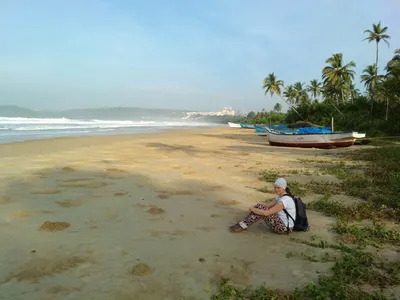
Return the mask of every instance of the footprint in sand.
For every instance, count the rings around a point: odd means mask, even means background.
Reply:
[[[61,231],[71,226],[70,223],[64,222],[53,222],[47,221],[40,226],[40,231],[44,231],[51,232]]]
[[[230,200],[222,199],[224,200],[220,200],[216,202],[216,205],[219,206],[230,206],[239,204],[241,202],[234,200]]]
[[[67,172],[72,172],[76,171],[76,169],[72,167],[68,166],[65,167],[64,168],[63,166],[62,171]]]
[[[35,194],[46,195],[46,194],[50,195],[54,194],[58,194],[62,192],[62,190],[58,189],[35,189],[30,192],[30,194]]]
[[[122,196],[129,194],[128,193],[128,192],[124,191],[125,192],[120,192],[114,193],[114,196],[119,196],[117,197]]]
[[[0,196],[0,205],[7,204],[10,202],[10,197],[6,196]]]
[[[197,229],[208,232],[214,231],[216,228],[209,226],[203,226],[201,227],[197,227]]]
[[[188,171],[188,172],[181,173],[186,176],[196,175],[196,172],[192,171]]]
[[[140,263],[136,265],[132,268],[131,274],[138,276],[143,276],[152,274],[152,270],[151,269],[148,265],[143,263]]]
[[[17,219],[21,219],[26,218],[30,216],[30,212],[26,210],[18,210],[20,211],[16,211],[12,213],[12,216]]]
[[[92,261],[88,258],[75,256],[69,257],[65,257],[41,258],[35,256],[34,258],[23,264],[19,267],[18,272],[13,273],[8,276],[3,282],[8,282],[14,279],[20,282],[22,281],[31,282],[38,282],[41,278],[61,273],[70,269],[78,267],[79,265]]]
[[[92,181],[89,179],[88,179],[84,178],[86,179],[82,179],[75,181],[64,181],[58,185],[61,187],[66,187],[85,188],[98,188],[103,187],[108,185],[108,183],[104,182]]]
[[[55,202],[62,207],[76,207],[82,205],[82,202],[76,201],[70,201],[66,200],[68,201],[61,201]]]
[[[114,179],[119,179],[123,178],[128,175],[128,172],[124,170],[115,168],[107,168],[102,175],[102,177]]]
[[[168,191],[164,190],[160,190],[155,192],[159,193],[158,198],[163,199],[169,198],[169,197],[173,196],[190,195],[194,195],[195,193],[195,191],[191,190],[172,190]],[[164,196],[161,196],[162,195]]]
[[[148,211],[147,209],[147,212],[154,215],[157,214],[161,214],[165,212],[165,210],[163,210],[163,209],[156,206],[152,206]]]

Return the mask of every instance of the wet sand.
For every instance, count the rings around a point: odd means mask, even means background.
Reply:
[[[310,239],[314,234],[330,241],[335,238],[328,228],[335,221],[312,211],[308,212],[312,228],[310,232],[280,236],[270,232],[263,223],[255,225],[247,233],[235,234],[228,232],[227,227],[245,216],[250,205],[272,199],[274,195],[257,191],[266,185],[258,179],[260,170],[275,171],[304,169],[304,164],[297,159],[313,158],[327,150],[270,147],[265,138],[257,136],[251,131],[230,128],[178,130],[146,135],[135,135],[67,138],[0,145],[1,180],[0,185],[0,299],[118,299],[209,299],[221,276],[230,278],[233,283],[241,286],[265,284],[274,288],[291,289],[316,278],[331,268],[331,263],[315,263],[299,258],[286,258],[287,253],[294,251],[321,251],[290,241],[290,237]],[[286,179],[304,182],[315,179],[314,175],[307,176],[292,174]],[[311,195],[303,198],[305,202],[315,200],[319,195]]]

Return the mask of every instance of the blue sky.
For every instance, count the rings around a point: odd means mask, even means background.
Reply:
[[[400,20],[397,16],[400,11],[400,0],[363,1],[349,0],[304,0],[300,1],[236,0],[149,0],[145,1],[123,0],[0,0],[0,104],[13,104],[36,109],[58,109],[124,106],[217,110],[226,105],[245,110],[270,109],[280,98],[265,96],[261,87],[263,78],[272,71],[287,84],[320,78],[325,59],[335,52],[343,52],[345,61],[354,60],[357,64],[357,81],[365,65],[374,63],[375,46],[363,41],[363,31],[380,20],[389,30],[391,47],[380,44],[380,67],[393,56],[393,51],[400,46]]]

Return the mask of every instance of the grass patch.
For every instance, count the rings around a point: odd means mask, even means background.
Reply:
[[[377,207],[373,203],[367,202],[362,202],[356,203],[352,205],[344,205],[342,202],[329,200],[329,196],[325,196],[319,200],[312,202],[308,204],[307,208],[313,210],[320,212],[328,216],[335,217],[343,221],[359,221],[367,219],[377,220],[386,219],[395,219],[398,217],[398,213],[396,209],[390,208],[383,206]]]
[[[400,143],[400,137],[377,137],[375,138],[371,138],[370,141],[371,139],[370,145],[377,146],[382,146],[395,145],[398,143]]]
[[[351,242],[360,244],[365,245],[381,246],[383,244],[387,244],[400,245],[400,231],[396,230],[389,229],[384,226],[380,224],[375,224],[367,226],[362,226],[358,224],[349,224],[345,222],[338,222],[333,229],[342,236],[346,237],[346,240]]]
[[[259,180],[272,183],[273,181],[274,183],[276,179],[283,176],[284,175],[279,175],[279,174],[273,171],[269,171],[265,170],[260,173]]]
[[[266,186],[264,187],[255,189],[258,191],[264,193],[274,193],[274,191]]]
[[[387,291],[383,290],[388,287],[400,284],[400,262],[394,262],[380,261],[370,253],[363,252],[361,247],[351,247],[341,244],[330,244],[325,241],[318,242],[291,238],[291,241],[318,248],[339,250],[338,256],[326,253],[320,258],[308,255],[304,253],[300,255],[312,262],[331,261],[335,261],[331,275],[327,276],[320,276],[317,281],[298,288],[291,292],[273,289],[269,289],[263,286],[253,288],[239,289],[228,283],[227,278],[220,281],[218,292],[213,295],[212,299],[218,300],[245,299],[291,299],[295,300],[300,299],[366,299],[394,299],[392,295],[388,295]],[[360,288],[365,284],[375,287],[375,291],[371,293],[365,292]],[[297,255],[292,253],[288,253],[289,258]]]
[[[330,275],[320,276],[317,281],[298,288],[290,292],[261,287],[241,289],[235,288],[224,279],[219,286],[219,290],[212,299],[317,299],[395,299],[386,289],[400,284],[400,261],[389,262],[372,253],[365,251],[364,246],[369,245],[378,246],[383,244],[400,245],[400,234],[398,230],[387,227],[377,221],[386,219],[391,220],[400,220],[400,148],[394,140],[392,146],[388,146],[344,153],[340,154],[340,160],[348,159],[363,162],[362,170],[356,170],[358,166],[337,160],[309,159],[299,160],[308,163],[322,163],[322,172],[341,178],[341,183],[331,183],[311,181],[307,184],[300,184],[295,181],[288,182],[293,194],[300,197],[312,193],[326,195],[322,199],[309,204],[307,208],[318,211],[328,216],[336,217],[338,221],[333,230],[340,235],[340,244],[330,244],[324,240],[317,241],[314,236],[309,240],[303,240],[291,238],[291,241],[322,249],[330,250],[321,256],[312,255],[306,252],[296,253],[288,253],[287,257],[300,257],[314,263],[334,261]],[[365,201],[349,205],[345,205],[338,201],[332,201],[328,198],[334,194],[344,194],[360,198]],[[260,175],[260,180],[272,182],[278,177],[282,177],[276,172],[263,171]],[[350,222],[372,219],[372,225],[364,225]],[[362,289],[367,286],[371,288],[374,292],[368,292]],[[386,146],[389,140],[385,140]]]
[[[337,256],[330,254],[332,253],[326,252],[322,255],[319,257],[315,255],[310,255],[304,252],[297,253],[295,252],[288,252],[286,256],[287,258],[298,257],[306,260],[312,262],[332,262],[336,260],[337,260]]]

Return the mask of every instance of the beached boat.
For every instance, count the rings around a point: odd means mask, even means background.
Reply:
[[[267,133],[266,129],[264,125],[255,125],[255,131],[257,135],[262,136],[266,136],[267,134]]]
[[[353,132],[353,137],[357,139],[361,139],[366,137],[366,133],[357,132]]]
[[[241,128],[241,125],[237,123],[228,122],[229,127],[234,128]]]
[[[242,128],[249,129],[255,129],[255,125],[252,124],[240,123],[240,125]]]
[[[353,132],[345,132],[323,133],[319,133],[291,134],[287,134],[277,133],[267,128],[267,135],[270,145],[277,146],[295,147],[314,148],[350,147],[349,146],[353,145],[356,139],[353,135]]]

